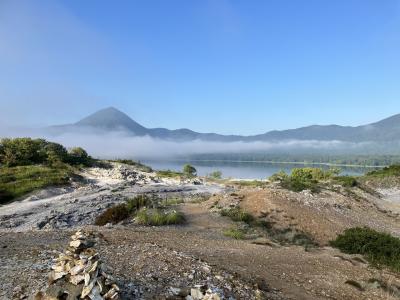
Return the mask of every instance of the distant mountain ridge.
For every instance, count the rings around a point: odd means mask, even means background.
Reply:
[[[98,111],[79,121],[73,124],[53,126],[47,129],[54,134],[61,134],[76,131],[90,131],[102,132],[123,131],[132,136],[148,136],[160,139],[179,141],[187,141],[198,140],[224,142],[243,141],[243,142],[266,141],[301,140],[331,141],[332,140],[353,142],[380,141],[385,142],[400,141],[400,114],[395,115],[375,123],[355,127],[334,125],[315,125],[293,129],[277,131],[272,131],[257,135],[248,136],[232,135],[224,135],[213,133],[200,133],[187,129],[181,129],[171,130],[164,128],[147,128],[136,122],[124,113],[113,107],[109,107]]]

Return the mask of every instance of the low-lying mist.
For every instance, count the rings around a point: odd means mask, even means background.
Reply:
[[[42,130],[28,130],[20,128],[6,129],[0,130],[0,137],[25,137],[42,138],[62,144],[67,147],[81,146],[89,152],[93,157],[106,159],[123,158],[147,160],[161,160],[192,156],[202,154],[235,153],[280,153],[303,154],[374,154],[378,155],[385,154],[398,154],[399,143],[381,144],[370,142],[355,143],[339,141],[293,140],[270,142],[217,142],[198,140],[184,142],[180,142],[156,139],[148,136],[138,137],[131,136],[124,132],[111,132],[97,133],[79,132],[67,133],[59,135],[52,135]]]

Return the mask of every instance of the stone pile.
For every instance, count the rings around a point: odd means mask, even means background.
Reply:
[[[99,258],[99,254],[92,248],[94,244],[93,236],[80,230],[71,236],[71,241],[66,251],[62,253],[55,259],[55,263],[49,276],[49,287],[42,298],[38,297],[36,299],[69,299],[114,300],[119,299],[119,288],[116,284],[112,276],[106,273],[106,268]]]

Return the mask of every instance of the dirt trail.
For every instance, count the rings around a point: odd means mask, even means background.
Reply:
[[[215,214],[210,213],[208,209],[206,208],[204,204],[199,204],[187,203],[180,206],[179,210],[183,212],[187,219],[187,224],[191,230],[220,232],[223,229],[233,225],[233,222],[232,222],[226,218],[222,218]]]

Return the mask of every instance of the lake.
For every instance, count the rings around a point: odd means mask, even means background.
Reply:
[[[293,168],[310,167],[319,167],[327,170],[329,166],[321,164],[282,163],[258,162],[245,162],[223,161],[195,161],[173,160],[168,161],[141,161],[157,170],[167,170],[182,171],[183,165],[187,163],[193,165],[197,170],[198,175],[204,176],[216,170],[221,171],[224,178],[233,177],[231,178],[248,179],[264,179],[282,170],[288,173],[290,173]],[[366,172],[373,170],[375,168],[369,167],[347,167],[342,166],[340,167],[336,167],[342,170],[342,175],[362,175]]]

